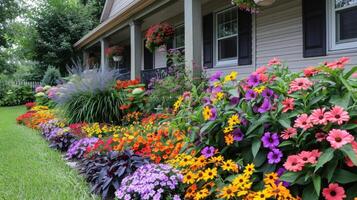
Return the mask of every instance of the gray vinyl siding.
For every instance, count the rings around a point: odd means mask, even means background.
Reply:
[[[111,11],[109,15],[109,17],[111,17],[121,12],[127,8],[128,8],[128,6],[132,3],[136,1],[134,0],[114,0],[114,1]]]
[[[343,56],[350,57],[351,61],[349,67],[357,65],[357,50],[355,49],[348,50],[330,51],[327,52],[327,56],[308,58],[303,58],[303,37],[302,14],[302,0],[278,0],[270,7],[263,8],[256,18],[256,60],[257,66],[265,65],[272,57],[277,57],[286,62],[286,63],[291,69],[295,71],[303,69],[308,66],[315,66],[324,61],[328,61],[335,60]]]

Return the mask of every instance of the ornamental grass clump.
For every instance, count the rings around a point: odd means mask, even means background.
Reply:
[[[119,108],[123,103],[123,96],[114,89],[115,79],[114,71],[108,71],[88,70],[78,74],[73,75],[68,83],[58,86],[58,95],[54,100],[58,105],[59,109],[62,111],[64,116],[69,123],[80,123],[82,122],[93,123],[97,122],[102,123],[113,123],[115,124],[120,123],[122,114]]]
[[[146,164],[139,168],[131,175],[124,178],[119,188],[115,194],[117,198],[121,200],[130,199],[134,199],[141,200],[139,199],[156,200],[164,199],[171,200],[178,200],[183,199],[181,196],[183,192],[182,183],[182,176],[179,171],[175,169],[171,166],[166,164]]]
[[[357,196],[356,189],[357,178],[352,175],[356,173],[357,159],[356,137],[357,133],[357,81],[355,77],[357,66],[347,71],[345,67],[350,59],[344,58],[331,62],[325,62],[318,66],[306,68],[302,73],[292,73],[279,59],[274,58],[267,65],[259,68],[245,79],[238,80],[236,71],[225,76],[220,72],[213,74],[209,80],[209,86],[203,94],[197,93],[193,90],[188,97],[183,95],[178,99],[174,106],[176,116],[171,122],[172,126],[188,132],[192,146],[187,149],[196,152],[213,147],[225,157],[243,165],[254,163],[257,173],[254,182],[256,186],[264,184],[263,172],[277,172],[282,167],[284,171],[280,177],[281,181],[289,183],[289,188],[295,196],[300,196],[304,199],[316,200],[323,197],[328,200],[335,199],[325,192],[336,188],[335,192],[350,198]]]

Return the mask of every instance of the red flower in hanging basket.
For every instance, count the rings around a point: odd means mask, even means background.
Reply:
[[[162,23],[160,24],[156,24],[150,27],[147,31],[146,36],[145,34],[146,42],[146,49],[147,47],[150,51],[154,51],[157,48],[167,43],[174,35],[174,27],[171,25],[167,23]]]

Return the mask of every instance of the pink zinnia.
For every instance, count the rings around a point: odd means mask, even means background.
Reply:
[[[326,125],[327,123],[327,119],[325,117],[325,108],[321,108],[323,109],[317,109],[313,110],[311,116],[310,114],[310,119],[313,124],[318,125]]]
[[[297,128],[302,128],[300,129],[306,130],[314,126],[312,124],[310,120],[310,119],[307,114],[302,114],[298,116],[298,117],[295,121],[294,127]]]
[[[289,156],[283,166],[286,167],[284,168],[290,171],[297,172],[302,170],[304,165],[305,164],[301,163],[300,158],[298,155],[293,155]]]
[[[326,139],[330,144],[332,148],[336,149],[340,148],[346,144],[348,144],[354,141],[354,137],[345,130],[336,129],[332,129],[329,133]]]
[[[355,74],[352,74],[352,78],[357,78],[357,73],[353,73]]]
[[[325,117],[327,120],[333,123],[337,123],[339,125],[343,124],[345,122],[349,121],[350,117],[347,111],[345,111],[342,107],[338,106],[335,106],[331,111],[327,112],[326,111]]]
[[[267,71],[267,67],[266,66],[262,66],[258,68],[255,72],[257,74],[263,74]]]
[[[283,131],[281,137],[286,140],[296,135],[297,134],[297,130],[295,128],[291,128],[291,127]]]
[[[290,90],[287,92],[289,93],[301,90],[307,90],[313,85],[313,81],[312,83],[308,78],[296,78],[295,80],[291,82],[289,86],[290,86]]]
[[[319,72],[319,70],[314,67],[308,67],[306,68],[305,68],[303,72],[305,73],[303,74],[307,77],[309,77],[313,76]]]
[[[329,184],[328,188],[324,188],[322,193],[326,200],[342,200],[347,197],[346,196],[344,188],[339,186],[337,183],[333,183]]]
[[[318,161],[317,160],[320,155],[318,150],[313,150],[315,151],[303,151],[298,154],[299,158],[300,158],[300,162],[304,164],[309,163],[314,164]]]
[[[293,110],[294,108],[294,98],[287,98],[282,101],[283,107],[283,108],[282,112],[284,113],[290,110]]]
[[[321,142],[326,139],[326,134],[325,134],[321,132],[317,132],[315,135],[316,140],[319,142]]]
[[[338,60],[334,62],[328,63],[327,62],[327,67],[331,68],[332,69],[343,69],[347,63],[348,63],[350,59],[346,57],[343,57]]]
[[[279,65],[281,65],[281,63],[280,59],[276,58],[271,59],[268,63],[268,66]]]

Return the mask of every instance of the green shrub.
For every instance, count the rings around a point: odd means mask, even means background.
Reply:
[[[58,69],[57,69],[53,67],[48,67],[48,68],[42,80],[42,85],[48,85],[53,86],[57,85],[61,77],[61,75]]]
[[[9,87],[4,96],[0,100],[0,106],[11,106],[22,105],[28,102],[30,102],[34,100],[34,93],[31,87],[27,86],[19,86],[15,85],[17,86],[9,86]]]

